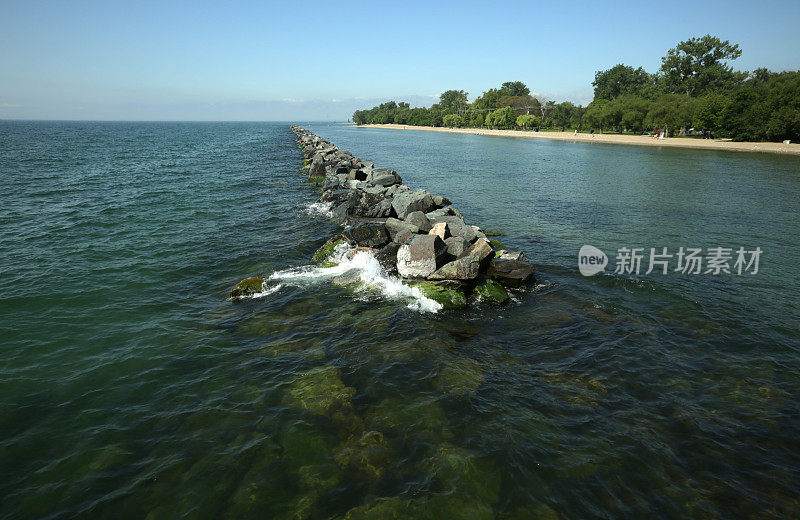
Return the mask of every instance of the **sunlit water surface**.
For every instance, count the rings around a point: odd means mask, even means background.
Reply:
[[[537,284],[501,308],[478,304],[461,311],[439,311],[376,272],[369,258],[354,259],[378,288],[355,293],[329,283],[336,271],[306,268],[310,256],[338,228],[309,206],[318,194],[300,181],[301,154],[286,123],[82,123],[0,122],[0,337],[0,517],[5,518],[389,518],[398,511],[434,518],[783,518],[800,516],[799,311],[800,158],[372,129],[309,123],[304,126],[356,155],[399,171],[408,185],[448,196],[472,224],[503,233],[499,240],[529,256],[538,266]],[[600,275],[585,279],[577,271],[577,250],[590,243],[613,256],[620,247],[759,247],[764,251],[757,275]],[[270,279],[264,295],[235,305],[225,298],[233,283],[257,273]]]

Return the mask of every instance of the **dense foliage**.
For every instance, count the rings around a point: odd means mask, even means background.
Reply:
[[[476,127],[506,129],[567,129],[642,133],[663,130],[670,135],[683,134],[687,131],[744,141],[800,141],[800,71],[779,72],[757,69],[751,73],[734,71],[728,63],[742,55],[738,45],[707,35],[681,42],[664,56],[659,71],[652,74],[643,69],[621,64],[594,74],[594,100],[585,107],[568,102],[556,103],[530,93],[530,89],[521,81],[504,82],[500,88],[491,88],[470,104],[465,90],[449,90],[441,94],[439,102],[428,108],[411,108],[408,103],[387,102],[368,110],[358,110],[353,115],[353,121],[359,124],[403,124],[419,126]]]

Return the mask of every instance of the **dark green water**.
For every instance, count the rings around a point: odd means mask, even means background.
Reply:
[[[516,295],[512,305],[426,313],[407,295],[351,293],[331,285],[323,272],[298,270],[337,227],[307,209],[316,196],[296,172],[302,158],[287,124],[216,123],[0,123],[0,338],[0,518],[395,518],[399,510],[411,518],[790,518],[800,516],[800,350],[799,303],[800,159],[793,157],[507,139],[308,124],[307,128],[361,157],[398,170],[408,185],[449,196],[471,223],[503,233],[502,242],[527,254],[539,267],[536,289]],[[577,271],[577,249],[586,243],[613,254],[620,247],[762,247],[758,275],[603,275],[585,279]],[[250,274],[273,275],[280,287],[262,298],[234,304],[225,299],[230,286]]]

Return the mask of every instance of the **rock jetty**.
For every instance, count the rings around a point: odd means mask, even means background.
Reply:
[[[404,184],[397,172],[360,159],[301,127],[293,124],[292,129],[303,152],[309,182],[321,186],[322,194],[318,202],[330,205],[330,218],[345,228],[341,234],[333,237],[314,254],[312,261],[323,266],[334,265],[334,251],[344,243],[350,248],[373,252],[386,272],[400,277],[406,284],[418,287],[422,294],[449,308],[465,306],[470,297],[501,304],[509,299],[507,288],[521,288],[533,278],[534,267],[521,252],[508,252],[497,240],[490,240],[480,227],[468,224],[463,216],[446,197],[432,194],[424,190],[414,190]],[[239,283],[231,294],[233,298],[245,296],[254,284]],[[357,277],[340,276],[336,281],[339,286]]]

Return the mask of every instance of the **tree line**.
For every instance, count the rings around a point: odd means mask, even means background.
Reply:
[[[402,124],[422,126],[541,130],[553,129],[586,131],[639,133],[661,131],[671,136],[689,133],[731,138],[738,141],[765,141],[800,140],[800,71],[776,72],[761,68],[751,72],[735,71],[729,63],[742,55],[739,46],[710,35],[682,41],[663,56],[660,69],[654,73],[623,64],[596,73],[593,83],[595,99],[585,107],[567,101],[560,103],[532,94],[523,82],[511,81],[489,90],[470,103],[465,90],[447,90],[431,108],[417,107],[411,108],[408,103],[390,101],[368,110],[357,110],[352,118],[356,124]]]

